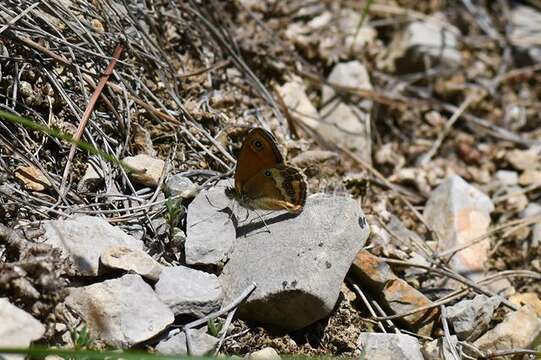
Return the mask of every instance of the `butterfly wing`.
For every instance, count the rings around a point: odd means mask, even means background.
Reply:
[[[284,163],[284,160],[280,152],[272,135],[262,128],[253,128],[248,134],[245,139],[240,151],[235,172],[235,189],[238,194],[242,194],[246,183],[264,169],[271,168]]]
[[[242,196],[244,204],[249,207],[270,210],[286,210],[293,213],[301,212],[306,200],[307,186],[304,177],[300,171],[296,168],[281,164],[276,166],[263,169],[249,179],[244,185],[242,189]]]

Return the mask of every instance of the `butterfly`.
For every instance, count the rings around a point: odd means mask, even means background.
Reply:
[[[279,210],[286,210],[291,213],[297,214],[301,212],[305,203],[307,194],[307,185],[304,177],[299,169],[286,165],[283,157],[272,135],[267,131],[261,128],[253,128],[248,133],[241,147],[236,167],[234,180],[235,182],[234,189],[230,189],[229,193],[243,206],[250,209]]]

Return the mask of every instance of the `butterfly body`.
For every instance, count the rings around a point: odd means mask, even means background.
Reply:
[[[286,210],[292,213],[297,213],[301,212],[306,200],[306,182],[301,172],[296,168],[286,165],[273,137],[270,133],[261,128],[254,128],[247,135],[239,153],[235,175],[234,197],[245,207],[254,209],[277,210]]]

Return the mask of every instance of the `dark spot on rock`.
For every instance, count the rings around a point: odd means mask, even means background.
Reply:
[[[330,269],[332,266],[333,265],[329,262],[327,260],[325,264],[327,269]]]
[[[361,228],[364,229],[367,225],[367,221],[365,217],[364,216],[360,216],[358,221]]]
[[[323,247],[324,244],[322,242],[318,244],[319,247]]]

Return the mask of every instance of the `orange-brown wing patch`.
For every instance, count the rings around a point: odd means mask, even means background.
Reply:
[[[304,177],[298,169],[282,164],[274,167],[263,169],[249,180],[242,189],[243,203],[249,207],[270,210],[285,210],[295,213],[301,212],[306,200],[307,186]]]
[[[247,135],[241,148],[237,162],[235,174],[235,188],[237,193],[241,194],[244,184],[250,180],[254,176],[264,169],[274,167],[285,162],[279,150],[273,137],[269,132],[261,128],[254,128]]]

